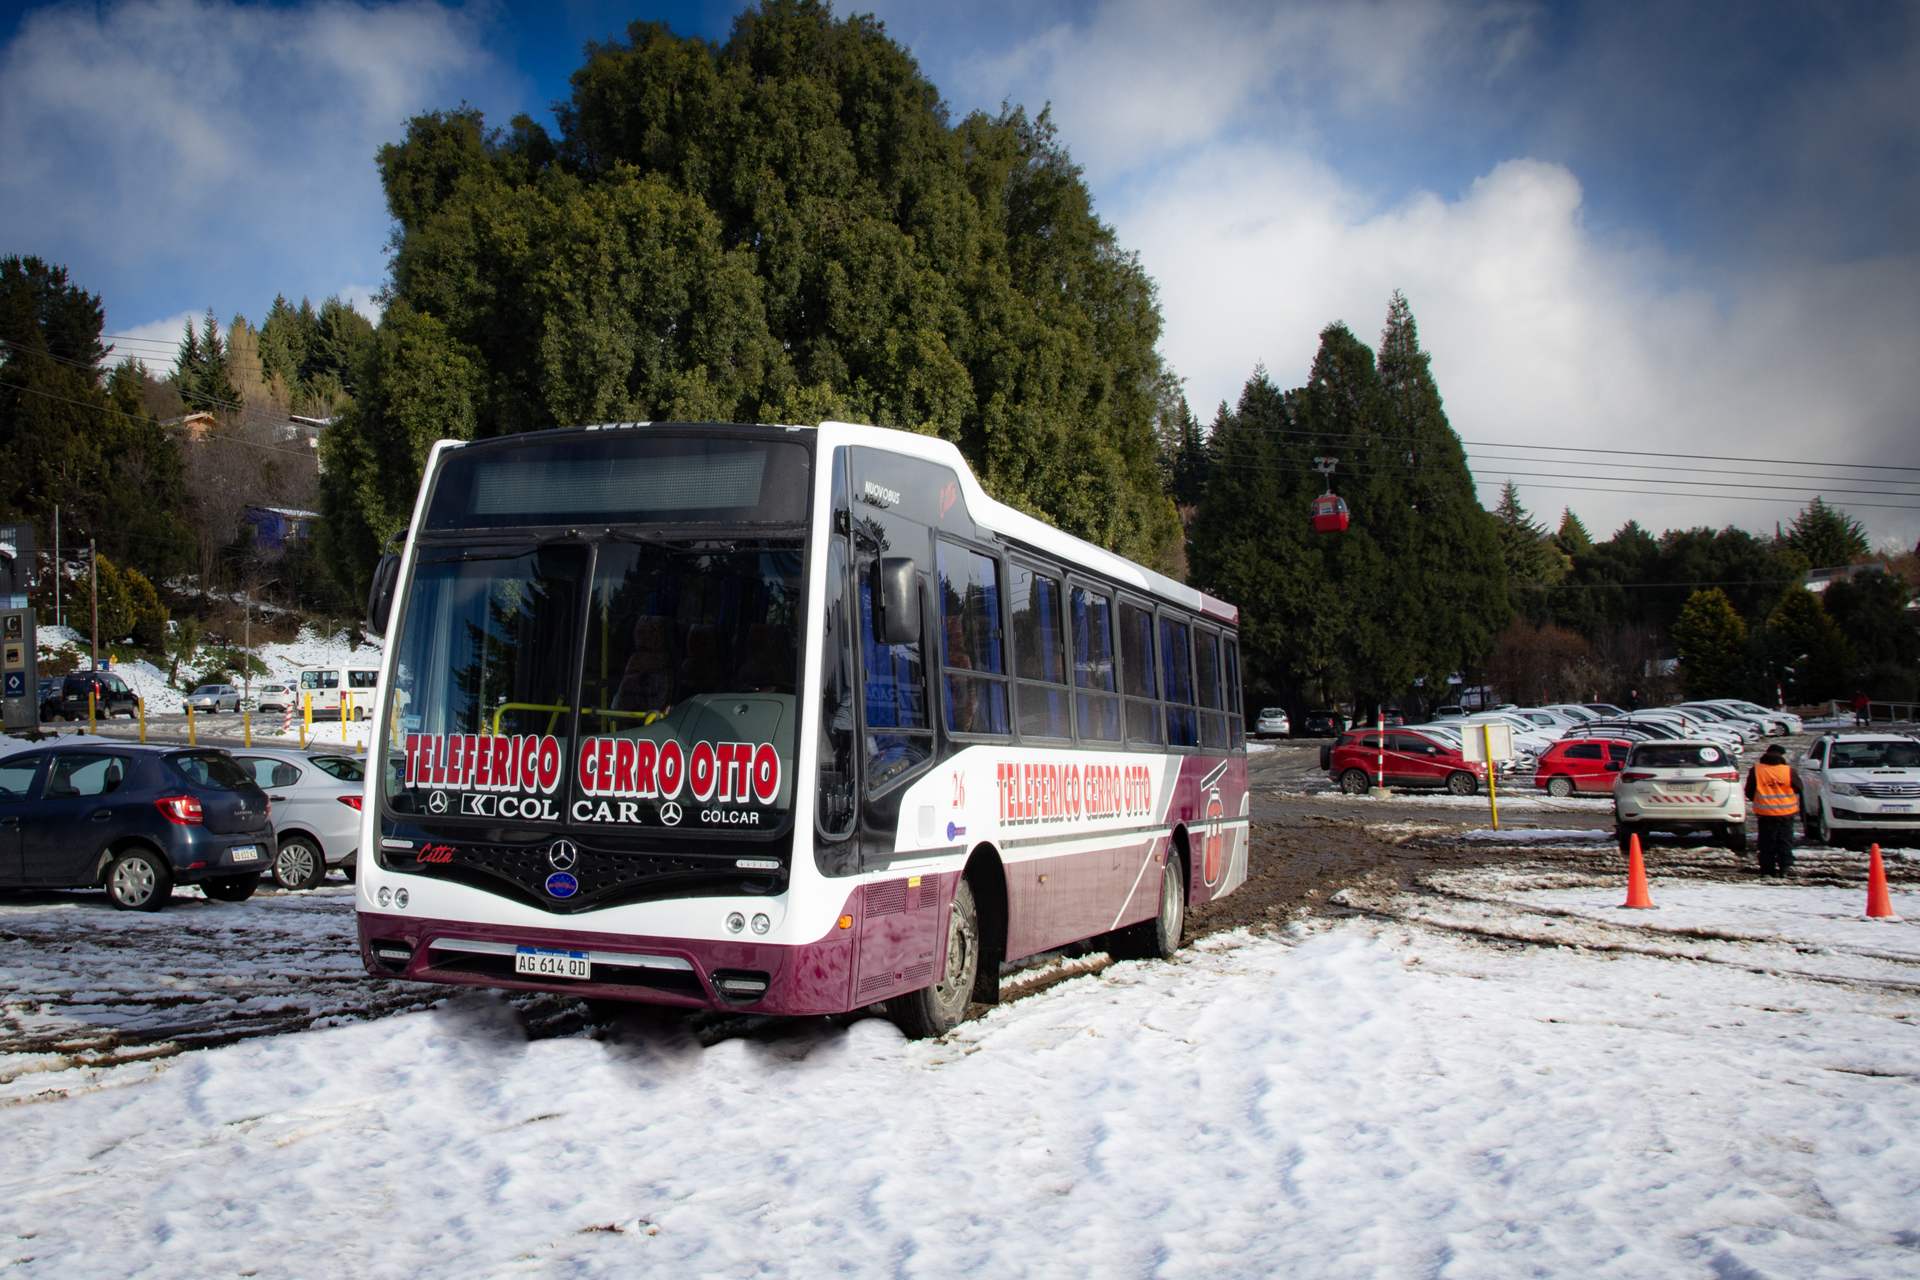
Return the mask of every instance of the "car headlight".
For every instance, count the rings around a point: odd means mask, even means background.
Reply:
[[[1829,781],[1828,790],[1835,794],[1850,796],[1857,796],[1861,794],[1856,786],[1841,781]]]

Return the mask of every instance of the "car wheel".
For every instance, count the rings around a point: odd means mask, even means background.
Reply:
[[[308,890],[316,887],[325,879],[326,867],[323,853],[312,841],[303,836],[295,835],[281,842],[271,868],[272,879],[282,888],[288,890]]]
[[[1736,854],[1744,854],[1747,846],[1747,839],[1744,824],[1728,823],[1724,831],[1723,836],[1725,847]]]
[[[108,867],[106,882],[110,900],[116,909],[156,912],[165,905],[172,892],[173,880],[170,869],[162,859],[151,852],[137,850],[119,855]]]
[[[1632,824],[1627,822],[1616,820],[1616,836],[1620,850],[1625,853],[1630,850],[1633,838],[1637,833]]]
[[[1572,780],[1565,776],[1555,776],[1549,779],[1546,789],[1549,795],[1556,798],[1567,798],[1573,794],[1574,788]]]
[[[1339,784],[1341,791],[1349,795],[1361,795],[1366,793],[1372,785],[1370,775],[1359,769],[1348,769],[1341,774]]]
[[[257,872],[243,875],[213,879],[200,882],[200,888],[209,898],[227,902],[242,902],[250,898],[259,886],[261,878]]]
[[[351,884],[356,883],[357,873],[357,867],[355,863],[350,862],[341,865],[339,869],[343,875],[347,883]]]
[[[1477,781],[1472,774],[1464,771],[1456,771],[1449,775],[1446,782],[1446,788],[1450,794],[1457,796],[1471,796],[1477,791]]]
[[[1806,825],[1807,836],[1814,843],[1825,846],[1832,846],[1832,833],[1826,817],[1824,805],[1817,804],[1814,813],[1808,817]]]
[[[958,886],[949,916],[946,969],[943,981],[888,1002],[899,1027],[910,1038],[931,1038],[944,1034],[962,1021],[970,1001],[980,961],[980,933],[977,909],[969,883],[963,877]]]

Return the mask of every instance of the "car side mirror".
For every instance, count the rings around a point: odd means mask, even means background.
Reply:
[[[1620,772],[1624,769],[1622,762],[1616,761],[1608,761],[1605,765],[1605,770],[1609,772]]]
[[[878,608],[875,629],[878,642],[888,645],[916,644],[921,638],[920,598],[915,561],[909,557],[884,557],[875,561],[873,595]]]
[[[1432,746],[1430,746],[1425,749],[1427,755],[1439,755],[1439,748]]]

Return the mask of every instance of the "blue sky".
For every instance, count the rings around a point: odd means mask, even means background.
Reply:
[[[1281,383],[1301,381],[1322,325],[1339,318],[1373,338],[1394,287],[1408,292],[1456,425],[1466,439],[1920,466],[1920,218],[1920,7],[1913,3],[1534,4],[1507,0],[1377,0],[1273,4],[992,1],[966,6],[885,2],[873,6],[959,112],[1048,102],[1106,217],[1158,282],[1168,326],[1162,348],[1204,418],[1262,361]],[[0,7],[0,253],[33,252],[67,265],[84,287],[101,293],[123,350],[161,356],[187,313],[260,316],[274,294],[370,298],[384,277],[387,228],[372,158],[414,112],[469,101],[500,122],[564,96],[583,44],[646,17],[723,40],[736,4],[235,4],[221,0],[123,0]],[[1630,485],[1525,474],[1545,469],[1476,450],[1484,497],[1510,471],[1541,514],[1571,503],[1599,533],[1634,515],[1655,526],[1734,521],[1758,528],[1790,515],[1799,499],[1605,492]],[[1880,538],[1914,544],[1920,500],[1859,495],[1856,508]]]

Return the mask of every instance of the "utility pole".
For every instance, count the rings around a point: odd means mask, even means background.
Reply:
[[[91,622],[90,661],[90,669],[98,672],[98,597],[96,541],[89,538],[89,559],[92,618]]]
[[[54,508],[55,555],[54,564],[54,622],[56,626],[61,625],[61,614],[60,609],[62,578],[60,510],[58,503]]]

